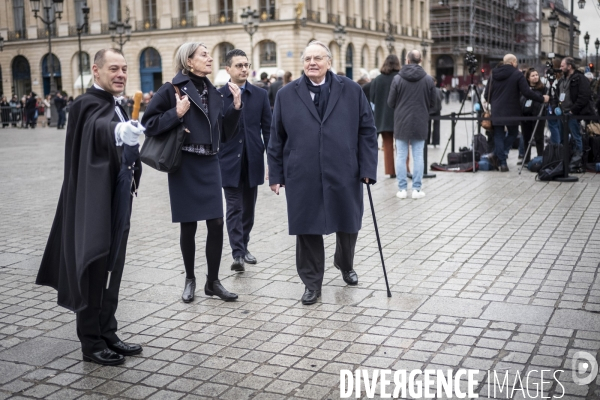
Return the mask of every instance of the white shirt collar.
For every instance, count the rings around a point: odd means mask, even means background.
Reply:
[[[119,103],[125,98],[122,96],[113,96],[115,102],[119,102]],[[93,87],[100,90],[105,91],[105,89],[104,89],[95,82],[94,81]]]
[[[326,74],[325,76],[321,82],[317,84],[313,82],[313,81],[309,79],[309,80],[312,84],[314,86],[319,86],[324,84],[326,80]]]

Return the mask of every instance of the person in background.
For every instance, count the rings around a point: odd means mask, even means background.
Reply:
[[[4,128],[9,126],[10,125],[11,115],[11,111],[9,102],[7,100],[6,96],[2,96],[0,103],[0,118],[2,123],[2,127]]]
[[[285,73],[283,70],[279,69],[276,74],[276,80],[272,83],[271,84],[268,89],[268,96],[271,109],[273,108],[274,103],[276,95],[276,93],[280,90],[283,85],[283,78]]]
[[[283,86],[284,86],[292,81],[292,73],[290,71],[286,71],[284,74],[283,82]]]
[[[374,104],[374,116],[378,134],[380,134],[383,142],[384,162],[384,173],[392,178],[396,177],[394,162],[394,109],[389,106],[387,101],[393,80],[400,70],[400,61],[396,55],[391,54],[386,57],[380,70],[381,74],[374,79],[371,83],[369,94],[370,96],[370,102]]]
[[[26,97],[25,106],[25,112],[27,116],[27,127],[34,129],[36,128],[37,120],[38,116],[37,103],[37,95],[32,91],[29,96]]]
[[[425,143],[429,130],[429,111],[435,104],[436,89],[432,79],[425,71],[420,64],[422,60],[422,53],[417,49],[407,52],[406,64],[393,80],[388,99],[388,106],[394,109],[394,135],[397,152],[396,165],[398,185],[399,189],[395,196],[401,199],[407,198],[407,171],[405,166],[408,154],[409,144],[411,144],[414,160],[412,191],[412,199],[419,199],[425,197],[425,193],[422,189],[422,180],[424,169],[424,162],[423,155]]]
[[[429,136],[428,134],[427,144],[433,145],[434,147],[440,144],[440,120],[432,120],[430,123]],[[442,90],[437,87],[437,81],[435,77],[432,77],[436,86],[436,90],[435,103],[434,107],[430,111],[430,116],[434,117],[441,116],[442,105],[444,96]]]
[[[18,99],[16,95],[13,95],[10,101],[9,100],[9,104],[11,108],[11,118],[12,126],[15,127],[17,126],[17,122],[21,120],[21,104]]]
[[[58,91],[54,99],[54,102],[58,116],[57,129],[62,129],[65,127],[66,119],[66,113],[65,109],[67,105],[67,102],[60,91]]]
[[[43,101],[44,106],[45,110],[44,112],[47,126],[49,127],[51,123],[51,110],[52,100],[51,95],[47,95]]]
[[[256,82],[255,85],[255,86],[260,87],[268,91],[270,84],[270,82],[268,78],[268,74],[266,72],[262,72],[260,76],[260,81]]]
[[[545,120],[540,120],[536,126],[536,121],[523,121],[521,124],[521,130],[523,137],[523,143],[525,148],[523,160],[517,163],[519,165],[524,164],[528,164],[531,159],[531,149],[527,151],[533,135],[537,156],[542,156],[544,147],[544,140]],[[525,72],[525,77],[531,89],[536,92],[542,95],[547,95],[547,89],[540,79],[539,73],[534,68],[530,68]],[[543,103],[527,99],[521,95],[521,102],[522,114],[529,117],[538,116],[541,110],[546,108]],[[543,110],[540,116],[544,116],[545,112]]]

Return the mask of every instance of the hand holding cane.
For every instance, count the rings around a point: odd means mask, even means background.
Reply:
[[[381,244],[378,229],[375,213],[371,192],[369,183],[366,184],[368,193],[374,224],[375,231],[377,239],[383,270],[387,291],[387,297],[392,297],[388,281]],[[365,181],[368,182],[368,180]]]

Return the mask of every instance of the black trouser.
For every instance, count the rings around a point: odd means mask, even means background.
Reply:
[[[325,256],[323,235],[297,235],[296,260],[298,274],[308,290],[320,290],[322,285],[325,267]],[[348,271],[353,269],[354,254],[358,233],[352,233],[336,232],[336,249],[334,257],[334,262],[342,270]]]
[[[537,156],[542,156],[544,148],[544,135],[545,121],[539,121],[538,125],[535,131],[533,131],[536,123],[536,121],[524,121],[521,125],[521,130],[523,137],[525,148],[527,150],[530,141],[533,134],[536,149],[537,153]],[[524,163],[528,163],[531,158],[531,150],[524,155]]]
[[[427,144],[440,145],[440,120],[431,120],[429,126],[429,133],[428,137]],[[441,116],[441,112],[436,112],[438,113],[430,114],[431,117]]]
[[[258,192],[257,187],[249,187],[248,183],[244,182],[237,187],[228,187],[224,188],[224,192],[226,201],[226,218],[229,241],[232,250],[232,254],[234,258],[246,256],[248,250],[248,245],[251,231],[254,225],[255,211],[255,206]]]
[[[107,343],[115,343],[120,340],[116,334],[117,328],[117,322],[115,315],[118,304],[118,295],[125,262],[125,258],[129,229],[124,234],[114,268],[111,275],[110,286],[106,290],[107,276],[107,257],[103,258],[92,263],[88,268],[89,279],[88,290],[88,306],[76,314],[77,334],[82,345],[83,354],[87,354],[100,351],[107,348]]]
[[[66,117],[66,113],[64,109],[58,111],[58,117],[57,128],[62,128],[65,124]]]

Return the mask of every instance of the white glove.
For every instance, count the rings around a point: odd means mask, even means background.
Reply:
[[[126,121],[128,122],[122,122],[118,124],[115,129],[116,143],[117,146],[121,146],[123,143],[132,146],[139,145],[139,137],[146,129],[138,122]]]

